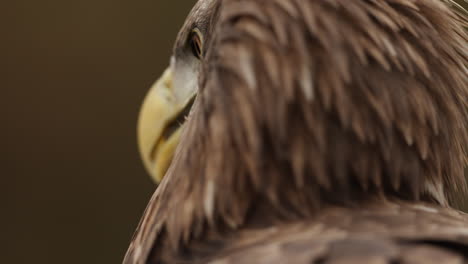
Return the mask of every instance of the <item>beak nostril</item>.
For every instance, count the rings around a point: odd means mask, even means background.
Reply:
[[[164,86],[168,89],[171,89],[172,85],[172,72],[169,70],[165,72],[163,78],[163,82]]]

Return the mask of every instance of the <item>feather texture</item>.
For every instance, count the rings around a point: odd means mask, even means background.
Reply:
[[[200,91],[184,131],[179,147],[169,171],[150,202],[127,254],[125,263],[175,263],[262,263],[427,263],[441,259],[446,263],[467,263],[467,218],[447,207],[454,193],[464,185],[463,170],[468,142],[468,102],[467,67],[468,63],[466,18],[451,10],[444,1],[434,0],[200,0],[192,11],[176,41],[175,56],[182,56],[187,35],[195,25],[205,32],[205,53],[200,72]],[[363,205],[371,200],[373,206]]]

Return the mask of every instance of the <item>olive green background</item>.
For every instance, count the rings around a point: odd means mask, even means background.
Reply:
[[[14,0],[0,2],[0,142],[1,210],[0,263],[117,263],[121,261],[139,219],[155,187],[147,176],[139,159],[136,144],[136,121],[140,104],[146,92],[168,63],[173,41],[187,13],[195,1],[139,0],[84,0],[78,1],[56,0]]]

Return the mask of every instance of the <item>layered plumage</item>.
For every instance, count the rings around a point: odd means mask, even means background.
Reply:
[[[468,263],[468,216],[450,209],[451,200],[464,188],[463,171],[468,143],[468,58],[466,18],[449,7],[450,1],[428,0],[202,0],[197,3],[177,39],[174,52],[176,59],[186,55],[187,38],[194,27],[200,28],[205,38],[204,55],[199,66],[198,95],[184,129],[178,150],[164,179],[151,200],[125,259],[125,263]]]

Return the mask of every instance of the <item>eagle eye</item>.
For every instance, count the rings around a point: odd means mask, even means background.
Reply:
[[[194,28],[196,29],[193,29],[189,37],[189,43],[188,43],[193,55],[198,59],[201,59],[203,55],[203,37],[199,29],[198,28]]]

